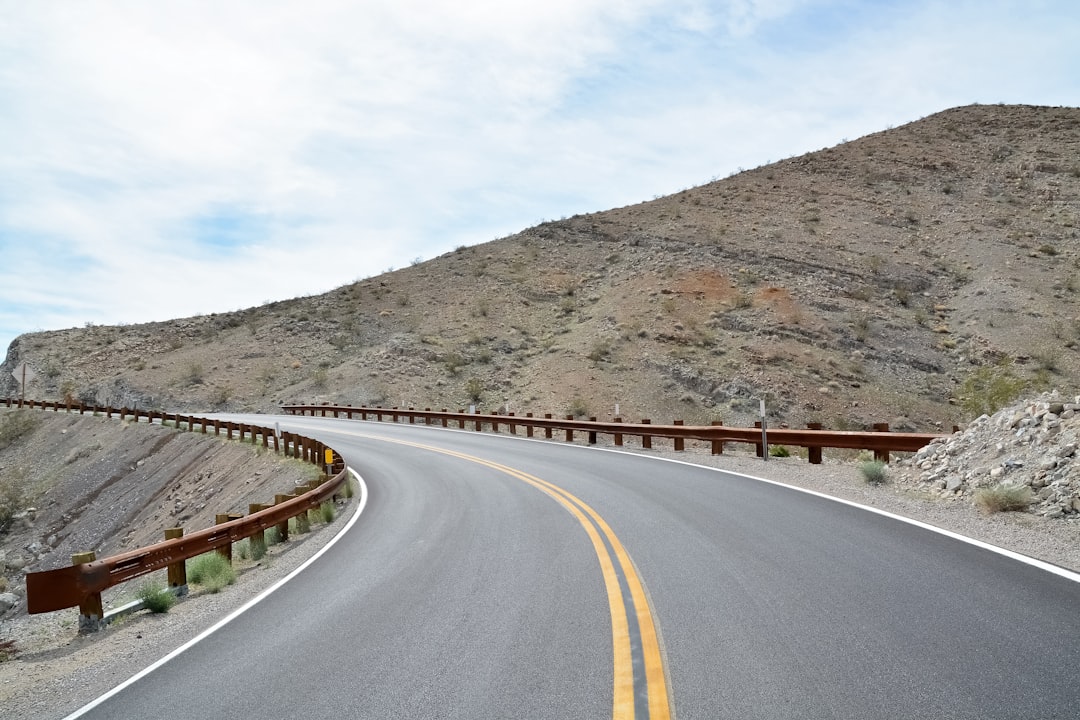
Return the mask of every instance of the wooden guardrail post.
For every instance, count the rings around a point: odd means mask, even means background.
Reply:
[[[588,445],[595,445],[597,442],[597,432],[594,430],[588,430]],[[594,422],[598,421],[596,417],[590,417],[589,420],[590,422]]]
[[[678,437],[673,438],[674,446],[674,451],[684,451],[684,438]],[[683,420],[674,420],[673,424],[677,426],[681,426],[685,424]]]
[[[807,446],[809,464],[822,464],[822,447],[818,446]],[[807,430],[822,430],[822,423],[818,422],[810,422],[806,424]]]
[[[613,440],[615,447],[623,447],[623,433],[613,433]],[[621,423],[623,422],[621,417],[615,417],[613,420],[614,423]]]
[[[545,435],[545,439],[552,439],[553,435],[551,427],[544,427]],[[543,416],[547,419],[552,419],[552,414],[548,413]]]
[[[186,574],[186,562],[183,558],[175,562],[169,564],[167,568],[167,582],[169,588],[181,588],[179,594],[186,594],[187,579]],[[164,530],[164,539],[169,540],[178,539],[183,537],[183,527],[173,527]]]
[[[572,428],[565,428],[565,442],[572,442],[574,438],[574,433]],[[575,418],[573,415],[567,415],[565,418],[566,420],[571,421]]]
[[[230,542],[216,548],[216,551],[231,564],[232,562],[232,543]],[[228,522],[232,519],[229,514],[215,514],[215,525],[220,525]]]
[[[711,455],[721,455],[724,451],[724,441],[718,438],[712,439]],[[719,420],[715,420],[711,422],[711,426],[718,427],[723,425],[723,421]]]
[[[79,605],[79,633],[97,632],[101,627],[104,614],[101,592],[95,592],[84,597]],[[80,565],[96,561],[96,554],[92,551],[72,555],[72,565]]]
[[[652,449],[652,439],[651,435],[645,434],[643,433],[641,438],[642,448],[645,449]],[[647,418],[641,420],[641,424],[646,425],[651,424],[651,420]]]
[[[517,435],[516,430],[517,426],[515,421],[511,420],[508,425],[508,429],[511,435]],[[507,414],[511,418],[515,418],[515,413],[511,412]]]
[[[491,421],[492,432],[496,433],[500,433],[500,422],[496,419]],[[499,414],[497,410],[492,411],[492,415],[497,417]]]
[[[289,531],[288,520],[284,520],[276,525],[280,542],[284,542],[287,541],[289,537]],[[275,494],[274,502],[275,506],[286,502],[292,498],[292,496],[285,494]]]
[[[888,450],[874,450],[874,460],[882,462],[889,463],[890,459],[890,454]],[[886,433],[890,431],[888,423],[876,423],[872,425],[873,432],[882,432]]]
[[[534,435],[534,428],[531,423],[526,426],[526,436],[531,439]],[[526,414],[526,418],[533,418],[533,413],[530,412]]]
[[[764,457],[764,448],[763,443],[759,441],[755,443],[755,452],[757,457]],[[762,425],[761,421],[756,421],[753,426],[758,429],[761,429]]]

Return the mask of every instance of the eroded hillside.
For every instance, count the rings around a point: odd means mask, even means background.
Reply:
[[[978,414],[993,382],[1017,389],[1075,388],[1080,336],[1080,109],[973,105],[641,204],[556,221],[318,295],[235,312],[145,325],[81,328],[23,335],[12,344],[0,375],[0,395],[16,392],[8,371],[26,359],[41,375],[33,396],[178,409],[274,410],[280,402],[319,401],[460,408],[474,402],[485,408],[611,416],[617,403],[623,416],[745,423],[753,419],[759,397],[767,398],[773,423],[818,421],[839,429],[886,421],[898,428],[925,429],[964,421]]]

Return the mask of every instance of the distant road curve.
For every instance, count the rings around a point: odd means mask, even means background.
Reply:
[[[314,718],[905,718],[1077,718],[1080,712],[1080,583],[1072,573],[1052,573],[889,517],[733,473],[576,446],[425,427],[315,418],[256,416],[259,421],[312,436],[337,449],[369,485],[368,508],[358,524],[299,577],[214,634],[81,716],[108,718],[148,716],[176,707],[190,717]]]

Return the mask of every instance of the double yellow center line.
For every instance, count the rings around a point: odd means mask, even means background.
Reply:
[[[478,464],[509,475],[526,483],[549,495],[579,521],[590,539],[599,561],[608,598],[612,628],[613,654],[613,720],[669,720],[671,716],[668,690],[658,636],[647,596],[630,557],[612,530],[599,514],[583,501],[567,491],[540,478],[508,466],[471,455],[429,445],[359,433],[347,433],[361,437],[403,445],[438,453]]]

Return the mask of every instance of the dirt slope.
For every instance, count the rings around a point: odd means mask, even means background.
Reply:
[[[476,401],[481,407],[611,417],[617,403],[623,416],[737,424],[753,421],[758,397],[767,398],[772,421],[850,429],[886,420],[898,429],[929,430],[967,421],[982,413],[992,380],[1012,387],[1010,393],[1056,388],[1074,394],[1080,362],[1080,109],[1018,106],[969,106],[634,206],[544,223],[513,236],[468,248],[327,293],[236,312],[143,325],[81,328],[23,335],[12,344],[0,372],[0,395],[16,392],[8,371],[26,359],[41,375],[31,395],[174,409],[271,410],[283,401],[323,401],[460,408]]]
[[[6,532],[0,534],[0,576],[6,578],[7,591],[24,597],[23,573],[69,565],[71,554],[93,550],[101,557],[161,541],[165,527],[183,526],[189,532],[213,526],[215,513],[247,512],[249,502],[272,502],[274,493],[289,492],[297,482],[306,482],[319,470],[294,460],[287,460],[245,444],[194,433],[112,419],[29,410],[0,410],[0,489],[22,488],[26,491]],[[23,602],[9,612],[22,611]]]

